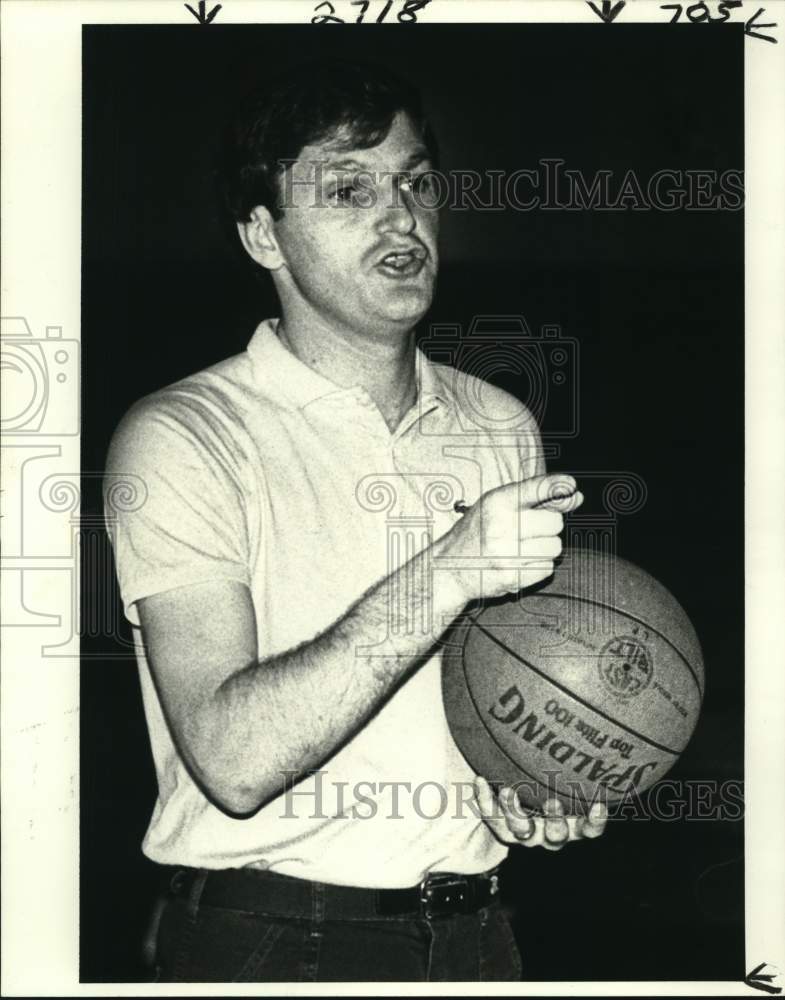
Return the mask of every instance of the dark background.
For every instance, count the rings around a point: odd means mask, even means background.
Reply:
[[[277,313],[271,286],[257,279],[226,238],[210,180],[214,139],[228,108],[263,73],[290,59],[329,53],[378,58],[421,85],[441,144],[444,169],[535,169],[540,158],[561,157],[569,169],[612,170],[616,186],[631,167],[645,180],[657,169],[741,169],[743,165],[743,37],[740,26],[418,25],[414,27],[211,26],[89,27],[84,30],[83,377],[83,469],[100,473],[111,432],[125,409],[139,396],[245,348],[258,320]],[[467,324],[479,314],[522,314],[533,331],[552,323],[580,344],[580,430],[549,463],[552,470],[634,472],[646,481],[644,508],[618,521],[619,553],[651,571],[676,594],[696,626],[706,659],[707,695],[696,734],[670,777],[723,783],[743,778],[743,213],[727,211],[534,211],[444,213],[440,286],[428,321]],[[741,821],[613,821],[603,839],[560,852],[514,850],[507,864],[506,894],[517,906],[515,925],[528,979],[743,979],[743,831]],[[139,851],[156,791],[136,672],[109,567],[95,555],[83,566],[81,968],[83,980],[117,981],[145,979],[139,943],[153,895],[153,867]],[[86,476],[84,513],[89,522],[101,512],[95,482]],[[600,511],[601,480],[586,480],[587,512]],[[92,544],[106,554],[99,530]]]

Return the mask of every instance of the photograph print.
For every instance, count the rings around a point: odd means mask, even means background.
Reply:
[[[82,515],[94,527],[82,562],[80,976],[83,983],[744,981],[744,34],[740,25],[672,30],[669,24],[430,24],[220,24],[205,26],[86,24],[83,28]]]

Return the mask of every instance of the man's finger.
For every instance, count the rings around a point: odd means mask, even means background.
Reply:
[[[559,557],[564,548],[561,538],[557,535],[524,538],[520,543],[518,555],[523,558],[532,559],[552,560]]]
[[[572,512],[583,504],[585,498],[581,491],[577,490],[574,493],[563,496],[558,496],[552,500],[545,501],[535,509],[555,511],[563,514]]]
[[[557,536],[564,528],[564,519],[561,512],[538,508],[536,509],[525,509],[521,516],[520,525],[524,530],[527,538]]]
[[[570,836],[569,826],[561,802],[557,799],[551,798],[546,801],[543,812],[545,817],[544,828],[545,841],[552,846],[561,847],[567,842]]]
[[[607,808],[601,803],[595,803],[591,808],[583,823],[581,830],[581,835],[586,838],[593,839],[601,836],[605,829],[608,817]]]
[[[562,501],[576,493],[578,485],[572,476],[562,473],[554,473],[539,476],[519,482],[518,499],[521,507],[531,508],[539,505]]]
[[[514,835],[517,840],[524,842],[531,839],[536,829],[535,819],[524,809],[515,791],[511,788],[503,788],[499,796],[499,800],[504,811],[509,829]]]

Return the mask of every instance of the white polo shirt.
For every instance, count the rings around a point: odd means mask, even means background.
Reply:
[[[106,513],[126,615],[134,627],[144,704],[159,786],[158,797],[143,845],[144,854],[158,863],[215,869],[253,865],[308,879],[361,886],[404,887],[418,883],[430,870],[475,873],[496,865],[507,852],[467,804],[474,775],[451,738],[442,705],[438,651],[401,686],[364,728],[314,773],[246,819],[230,817],[212,804],[189,775],[171,738],[142,645],[136,602],[149,595],[217,578],[241,581],[249,588],[256,616],[259,659],[281,653],[327,629],[369,588],[455,524],[454,500],[472,503],[487,489],[544,472],[538,434],[530,414],[514,397],[472,376],[430,361],[417,349],[418,400],[392,434],[370,396],[361,387],[340,388],[301,362],[278,340],[275,320],[260,323],[246,351],[144,398],[129,411],[114,434],[107,465]],[[137,503],[113,504],[119,485],[129,479],[139,494]],[[409,627],[429,630],[436,641],[444,626],[428,619],[428,605]]]

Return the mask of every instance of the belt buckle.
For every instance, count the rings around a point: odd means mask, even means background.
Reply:
[[[443,875],[429,875],[420,884],[420,899],[422,911],[425,917],[429,919],[454,913],[467,913],[469,905],[469,884],[466,877],[449,874]]]

